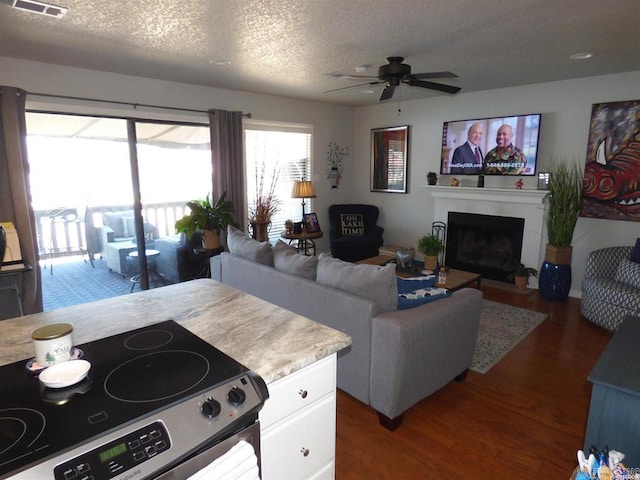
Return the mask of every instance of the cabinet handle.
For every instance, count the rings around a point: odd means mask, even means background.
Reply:
[[[301,390],[298,392],[300,396],[304,399],[306,399],[308,395],[308,394],[307,390]]]
[[[304,448],[300,448],[302,449],[300,450],[304,457],[306,457],[308,456],[310,452],[309,449],[302,447]]]

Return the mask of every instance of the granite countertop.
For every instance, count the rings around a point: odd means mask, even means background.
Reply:
[[[68,322],[74,325],[74,341],[76,345],[170,319],[180,324],[260,375],[268,384],[351,345],[351,336],[210,279],[200,279],[44,313],[29,315],[0,322],[0,366],[35,356],[30,333],[40,326],[53,323]]]

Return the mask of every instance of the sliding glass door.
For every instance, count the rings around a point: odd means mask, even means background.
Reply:
[[[186,279],[177,272],[184,265],[179,254],[193,252],[187,242],[175,234],[174,221],[186,213],[186,202],[195,198],[201,198],[211,191],[211,168],[208,126],[44,113],[28,112],[27,117],[28,144],[32,201],[36,214],[43,273],[43,296],[46,310],[156,287]]]

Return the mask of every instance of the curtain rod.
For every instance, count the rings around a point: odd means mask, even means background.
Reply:
[[[208,114],[209,110],[202,110],[163,106],[147,104],[135,103],[118,101],[97,99],[81,97],[60,95],[42,93],[32,92],[27,92],[28,95],[63,99],[70,100],[75,100],[97,102],[129,106],[133,107],[135,111],[139,107],[146,107],[193,113],[203,113]],[[249,118],[253,117],[250,112],[248,113],[242,113],[243,117]]]

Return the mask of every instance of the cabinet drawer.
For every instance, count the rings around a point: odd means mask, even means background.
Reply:
[[[332,461],[323,467],[318,471],[313,473],[307,480],[335,480],[335,469],[334,462]]]
[[[335,391],[336,355],[333,354],[290,375],[268,385],[270,397],[265,403],[259,414],[261,425],[263,430],[280,420],[303,408],[326,395]]]
[[[262,471],[264,480],[297,480],[306,478],[326,464],[333,461],[335,450],[335,428],[336,414],[335,395],[331,395],[305,409],[301,412],[263,432],[261,436]]]

